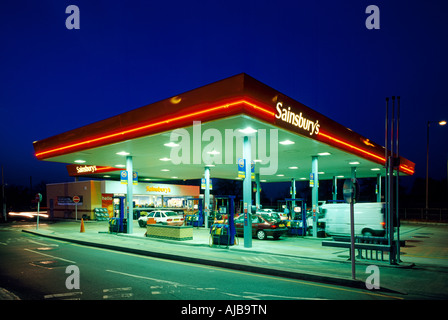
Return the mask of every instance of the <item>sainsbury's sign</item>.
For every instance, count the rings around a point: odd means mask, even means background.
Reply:
[[[95,173],[97,171],[97,167],[94,165],[89,165],[91,166],[84,165],[86,166],[76,166],[76,171],[78,174],[81,173]]]
[[[303,130],[307,132],[310,136],[314,135],[318,135],[320,127],[319,120],[312,120],[306,117],[302,112],[298,113],[291,111],[291,107],[283,107],[283,102],[278,102],[276,105],[276,109],[277,113],[276,113],[275,117],[293,126]]]

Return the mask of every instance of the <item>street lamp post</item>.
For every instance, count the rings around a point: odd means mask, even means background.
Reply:
[[[447,122],[444,120],[440,121],[427,121],[427,135],[426,162],[426,214],[428,214],[429,202],[429,173],[428,175],[429,169],[429,132],[430,124],[433,123],[438,123],[438,125],[442,126],[446,125]]]

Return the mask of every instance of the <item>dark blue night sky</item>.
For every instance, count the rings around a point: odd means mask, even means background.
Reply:
[[[2,0],[0,4],[0,163],[4,168],[6,183],[29,185],[30,175],[35,183],[70,181],[64,165],[35,160],[32,142],[130,110],[239,73],[244,72],[380,144],[384,144],[385,97],[401,95],[401,130],[400,151],[403,156],[416,163],[416,177],[425,177],[426,155],[426,124],[428,120],[448,120],[448,1],[361,0],[325,1],[260,1],[230,0],[218,1],[94,1]],[[430,176],[437,179],[447,179],[448,127],[431,127]],[[380,30],[368,30],[365,25],[367,6],[373,4],[380,8]],[[80,29],[68,30],[65,25],[68,5],[77,5],[80,10]]]

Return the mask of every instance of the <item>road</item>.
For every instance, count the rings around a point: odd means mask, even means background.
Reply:
[[[69,299],[92,300],[271,300],[314,300],[325,299],[389,300],[402,299],[402,296],[303,281],[201,265],[161,259],[107,250],[39,237],[20,232],[20,228],[0,228],[0,286],[24,300],[54,300]],[[79,288],[67,289],[66,282],[73,284],[75,273],[66,272],[68,266],[76,266],[79,270]]]

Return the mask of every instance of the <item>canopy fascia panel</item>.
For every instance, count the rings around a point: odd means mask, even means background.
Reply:
[[[334,121],[245,74],[240,74],[143,107],[48,138],[33,143],[36,157],[40,160],[55,161],[59,156],[96,148],[140,138],[180,128],[191,126],[194,120],[206,123],[238,115],[245,115],[306,138],[323,143],[381,165],[385,165],[385,148],[354,132],[348,128]],[[400,172],[411,176],[415,169],[415,164],[401,156],[400,161]]]

